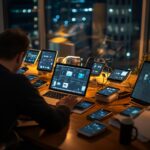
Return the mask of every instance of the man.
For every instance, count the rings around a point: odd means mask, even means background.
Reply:
[[[73,97],[67,97],[63,99],[58,103],[56,109],[49,106],[39,94],[37,90],[32,86],[28,80],[24,75],[16,74],[16,72],[20,67],[26,51],[29,45],[29,41],[25,33],[18,29],[10,29],[0,34],[0,123],[0,143],[8,142],[10,138],[17,119],[20,114],[29,116],[38,122],[40,126],[51,132],[57,132],[67,125],[69,121],[70,111],[77,102]]]

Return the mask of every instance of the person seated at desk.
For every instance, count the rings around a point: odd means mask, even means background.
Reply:
[[[77,102],[73,97],[66,97],[60,100],[60,101],[54,109],[46,103],[39,93],[31,84],[27,78],[23,75],[16,73],[21,65],[27,49],[29,45],[29,39],[23,31],[19,29],[9,29],[0,34],[0,121],[1,119],[0,128],[0,144],[7,142],[10,138],[13,132],[17,120],[19,115],[25,115],[29,116],[33,119],[38,122],[41,127],[44,128],[50,132],[59,132],[63,128],[68,125],[71,110]]]

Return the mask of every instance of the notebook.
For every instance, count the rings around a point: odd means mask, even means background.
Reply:
[[[49,90],[45,92],[45,93],[43,96],[46,102],[52,105],[56,105],[57,102],[63,97],[69,95],[73,95],[80,96],[76,99],[78,100],[82,99],[83,96],[85,96],[87,89],[89,81],[90,73],[91,73],[91,69],[78,66],[74,66],[65,64],[56,64],[56,66],[55,66],[52,78],[49,88]]]

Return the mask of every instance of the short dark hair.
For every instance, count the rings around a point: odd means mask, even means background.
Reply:
[[[29,46],[29,40],[26,33],[23,30],[19,29],[7,29],[7,30],[1,33],[0,34],[0,58],[6,59],[8,60],[12,59],[19,53],[27,50]]]

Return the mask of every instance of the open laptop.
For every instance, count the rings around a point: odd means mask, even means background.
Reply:
[[[82,67],[69,65],[65,64],[56,64],[56,66],[55,66],[51,82],[49,88],[49,89],[43,96],[47,103],[51,104],[52,105],[56,105],[57,102],[63,97],[68,95],[72,95],[85,96],[88,85],[90,75],[91,71],[91,69]],[[79,99],[80,101],[80,98]]]
[[[132,101],[138,103],[142,105],[150,105],[150,61],[145,61],[143,64],[143,65],[140,72],[134,88],[132,93],[131,96],[133,98]]]

